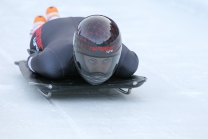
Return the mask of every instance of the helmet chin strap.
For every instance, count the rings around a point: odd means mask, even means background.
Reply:
[[[93,85],[97,85],[102,83],[106,81],[108,78],[105,77],[103,76],[98,75],[100,76],[93,75],[95,76],[86,75],[82,73],[81,72],[82,77],[89,83]]]

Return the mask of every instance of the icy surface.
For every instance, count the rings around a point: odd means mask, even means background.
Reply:
[[[65,0],[59,1],[52,0],[48,1],[38,0],[34,1],[20,0],[16,1],[10,0],[1,0],[0,5],[0,23],[1,41],[0,53],[0,139],[99,139],[198,139],[208,139],[208,91],[207,87],[208,81],[208,38],[208,2],[204,0],[153,0],[117,1],[107,0],[103,1],[89,0],[85,2]],[[128,95],[124,95],[111,90],[98,90],[74,91],[67,95],[62,96],[58,96],[48,100],[41,95],[34,87],[29,86],[21,74],[17,66],[13,64],[15,60],[19,60],[26,59],[28,55],[26,50],[29,46],[30,37],[29,34],[34,17],[40,14],[44,14],[47,7],[53,5],[57,6],[62,17],[73,16],[87,16],[93,14],[102,14],[110,17],[115,20],[120,28],[122,35],[123,43],[138,54],[140,61],[140,65],[136,74],[145,76],[149,79],[144,85],[139,88],[132,90],[132,94]]]

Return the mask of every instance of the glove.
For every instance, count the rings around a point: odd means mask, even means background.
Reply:
[[[28,51],[29,55],[32,55],[34,53],[39,53],[43,51],[37,51],[34,49],[27,49],[27,53]]]

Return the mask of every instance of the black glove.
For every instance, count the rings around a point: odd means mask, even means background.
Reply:
[[[27,49],[27,51],[29,54],[30,55],[34,54],[35,53],[39,53],[43,51],[37,51],[34,49]]]

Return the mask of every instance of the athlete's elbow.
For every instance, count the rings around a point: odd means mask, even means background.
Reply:
[[[63,78],[63,72],[60,70],[56,68],[53,68],[51,69],[46,68],[42,70],[41,73],[42,75],[48,78],[53,79],[58,79]]]
[[[62,68],[58,66],[52,62],[48,62],[42,61],[41,62],[37,62],[34,67],[35,72],[45,77],[52,79],[58,79],[63,78],[64,75],[63,72]]]
[[[52,74],[45,74],[44,76],[50,79],[60,79],[64,77]]]

